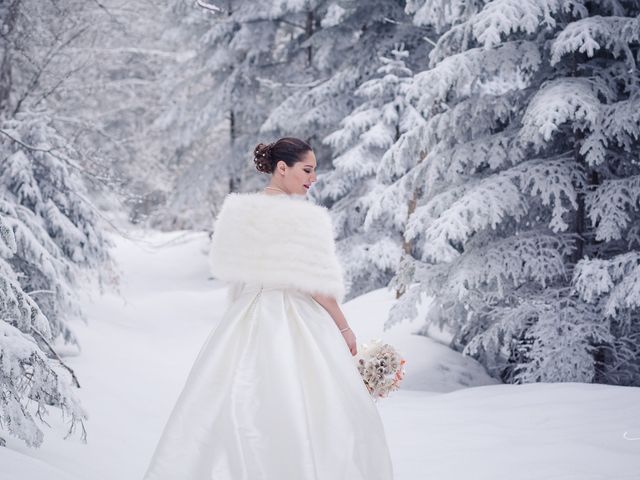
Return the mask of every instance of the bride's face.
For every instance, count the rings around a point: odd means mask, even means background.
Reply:
[[[305,195],[312,183],[317,180],[316,173],[316,166],[317,164],[315,155],[313,151],[309,151],[304,154],[302,158],[291,167],[289,167],[282,161],[278,162],[278,174],[282,175],[283,188],[290,193]]]

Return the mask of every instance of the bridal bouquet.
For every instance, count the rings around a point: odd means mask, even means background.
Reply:
[[[363,344],[358,347],[358,353],[356,357],[358,369],[369,392],[374,398],[385,397],[392,391],[397,390],[405,374],[404,365],[406,362],[400,355],[391,345],[382,343],[378,338],[369,344]]]

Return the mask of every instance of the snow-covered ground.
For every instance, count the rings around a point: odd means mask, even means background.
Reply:
[[[403,389],[378,403],[388,437],[397,480],[521,480],[525,479],[640,480],[640,388],[571,383],[514,385],[499,384],[486,375],[480,365],[433,340],[413,334],[420,322],[404,322],[383,333],[382,325],[395,297],[383,288],[350,301],[342,307],[360,342],[378,338],[394,345],[407,360]],[[45,443],[34,451],[6,434],[7,448],[0,448],[0,480],[140,480],[166,420],[201,344],[220,318],[225,291],[217,281],[208,278],[206,255],[208,240],[205,233],[176,232],[168,234],[148,233],[137,242],[117,237],[115,254],[121,270],[120,293],[108,293],[85,301],[88,324],[79,322],[73,326],[84,349],[79,355],[65,359],[78,375],[82,388],[77,392],[88,414],[86,445],[76,437],[63,441],[64,425],[56,410],[47,418],[53,429],[45,428]]]

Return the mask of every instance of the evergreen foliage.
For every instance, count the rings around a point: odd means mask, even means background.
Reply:
[[[334,151],[333,170],[319,177],[314,194],[324,203],[330,204],[337,236],[337,248],[350,285],[348,296],[353,297],[376,288],[387,285],[397,266],[402,249],[402,232],[395,229],[380,229],[375,222],[365,223],[370,201],[376,196],[375,183],[375,173],[383,155],[407,130],[422,121],[422,117],[405,100],[405,92],[413,72],[404,64],[409,52],[401,46],[390,51],[389,57],[380,56],[381,65],[375,76],[359,86],[354,93],[363,100],[353,111],[340,122],[341,129],[334,131],[323,140]]]
[[[412,127],[386,152],[376,175],[383,192],[369,213],[393,211],[409,201],[411,192],[418,192],[418,205],[406,220],[404,238],[412,243],[411,252],[403,258],[391,285],[407,291],[389,317],[389,325],[415,313],[423,292],[435,296],[427,315],[427,323],[445,326],[453,333],[452,346],[482,362],[491,374],[508,382],[577,381],[640,385],[640,303],[638,247],[639,197],[640,77],[635,66],[639,58],[640,10],[636,2],[602,2],[537,0],[446,3],[426,0],[407,3],[416,23],[433,27],[442,33],[430,55],[430,68],[415,74],[406,98],[427,120]],[[395,226],[394,220],[377,214],[376,220]]]
[[[97,269],[109,267],[108,243],[100,228],[95,209],[87,198],[83,177],[82,157],[69,141],[56,130],[46,99],[67,78],[51,66],[72,42],[75,35],[64,28],[71,17],[63,17],[64,21],[47,23],[44,19],[54,17],[55,6],[27,0],[6,5],[2,18],[4,35],[0,44],[3,60],[0,70],[0,428],[32,447],[38,447],[43,441],[41,426],[50,407],[57,407],[69,420],[69,435],[79,426],[85,438],[84,420],[88,417],[70,387],[80,385],[72,370],[65,364],[56,351],[57,343],[80,346],[68,323],[70,319],[80,316],[76,289],[80,280],[95,278]],[[52,48],[44,56],[36,39],[45,39],[49,36],[56,40]],[[30,39],[24,36],[29,27],[36,29]]]

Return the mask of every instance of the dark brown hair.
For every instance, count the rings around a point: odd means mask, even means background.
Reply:
[[[313,150],[308,143],[300,139],[292,137],[284,137],[270,144],[259,143],[254,150],[254,162],[258,171],[265,173],[273,173],[276,165],[279,160],[283,161],[290,167],[301,160],[304,153]]]

